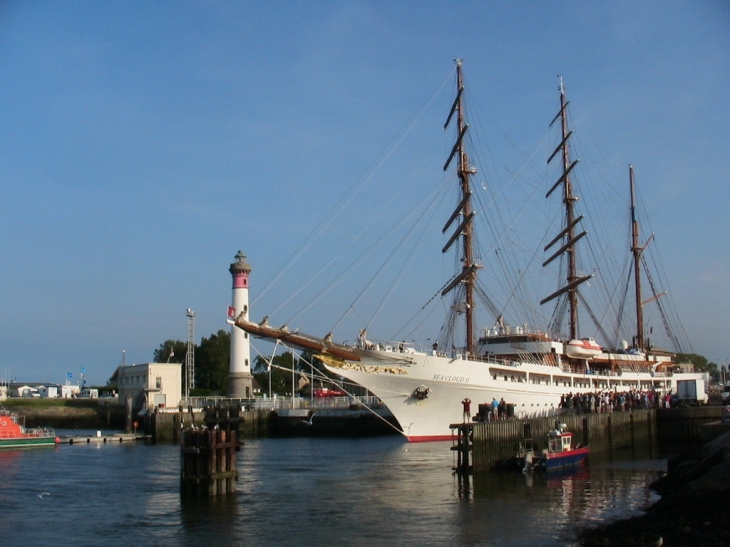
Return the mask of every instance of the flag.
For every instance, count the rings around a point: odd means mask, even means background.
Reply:
[[[228,306],[228,317],[232,319],[236,318],[235,317],[235,308],[232,306]]]
[[[171,348],[170,353],[170,355],[168,356],[173,357],[175,355],[174,352],[174,348]]]
[[[73,378],[73,374],[71,372],[67,372],[67,379],[71,379]]]

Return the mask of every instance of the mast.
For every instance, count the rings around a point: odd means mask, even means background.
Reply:
[[[457,174],[459,181],[461,198],[458,206],[442,230],[444,234],[457,218],[461,217],[461,222],[441,252],[446,252],[461,235],[462,253],[462,270],[442,292],[443,296],[459,285],[463,283],[465,292],[465,307],[466,351],[470,356],[475,354],[474,319],[474,288],[476,281],[476,274],[478,267],[473,260],[473,229],[472,222],[475,214],[471,205],[470,175],[476,173],[476,169],[470,166],[463,139],[469,127],[465,120],[463,105],[463,93],[462,60],[456,58],[457,90],[457,95],[444,126],[446,130],[455,112],[457,116],[457,140],[443,168],[445,172],[455,155],[458,157]]]
[[[578,323],[578,300],[577,287],[592,276],[578,276],[575,244],[586,235],[586,230],[576,235],[576,226],[583,217],[575,217],[574,204],[579,198],[573,194],[570,173],[577,164],[578,159],[571,163],[568,142],[572,132],[568,130],[567,113],[567,102],[561,77],[560,82],[560,110],[551,123],[550,126],[559,118],[561,122],[561,142],[546,162],[548,163],[561,151],[563,170],[562,175],[547,193],[546,198],[550,196],[555,189],[562,184],[563,188],[563,201],[565,208],[565,228],[543,249],[546,251],[561,239],[566,243],[548,259],[542,264],[545,266],[564,253],[567,253],[567,274],[565,286],[541,301],[543,304],[567,292],[569,307],[569,339],[579,338]]]
[[[636,310],[636,327],[637,325],[636,338],[634,344],[637,349],[643,350],[644,346],[643,312],[641,284],[640,265],[643,248],[639,246],[639,223],[636,218],[635,207],[635,186],[633,166],[629,164],[630,191],[631,197],[632,244],[631,249],[634,261],[634,270]]]

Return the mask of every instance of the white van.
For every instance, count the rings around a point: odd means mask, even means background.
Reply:
[[[721,396],[722,400],[722,404],[726,404],[730,403],[730,382],[727,382],[724,387]]]
[[[84,389],[79,393],[79,398],[98,398],[98,389]]]

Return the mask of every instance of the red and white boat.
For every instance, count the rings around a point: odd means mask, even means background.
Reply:
[[[599,355],[602,351],[602,347],[592,338],[584,338],[580,339],[574,339],[569,341],[565,346],[566,356],[579,359],[589,359]]]
[[[548,446],[540,453],[536,453],[532,450],[528,450],[522,455],[524,472],[528,472],[534,469],[549,471],[582,465],[589,453],[589,447],[573,443],[573,433],[566,431],[566,424],[558,424],[556,428],[548,433]]]

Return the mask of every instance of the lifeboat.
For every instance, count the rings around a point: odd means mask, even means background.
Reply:
[[[602,352],[602,347],[596,343],[593,338],[583,338],[579,340],[577,339],[570,340],[565,347],[566,355],[569,357],[583,359],[589,359],[594,357]]]
[[[51,428],[26,428],[21,424],[22,417],[16,413],[8,411],[0,404],[0,449],[9,448],[23,448],[37,446],[52,446],[60,442]]]

